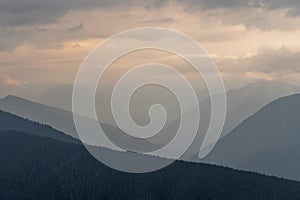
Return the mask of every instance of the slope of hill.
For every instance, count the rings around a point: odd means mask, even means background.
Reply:
[[[287,178],[298,180],[300,180],[300,157],[299,153],[300,147],[300,94],[281,98],[269,104],[241,124],[229,134],[219,141],[213,150],[204,161],[205,162],[219,164],[236,168],[256,171]]]
[[[63,133],[56,130],[49,126],[37,123],[14,115],[0,110],[0,131],[14,130],[19,131],[26,132],[41,136],[55,139],[68,142],[75,143],[79,143],[79,141]]]
[[[265,106],[266,105],[274,100],[284,96],[286,96],[300,92],[300,88],[280,81],[266,81],[262,80],[255,83],[250,84],[239,89],[231,90],[227,92],[227,109],[226,118],[223,130],[221,136],[221,138],[225,136],[229,133],[242,122]],[[200,148],[207,131],[211,118],[211,102],[210,98],[209,98],[200,103],[200,124],[197,136],[193,144],[190,148],[186,155],[186,159],[198,162],[199,161],[198,156],[193,156],[198,153]],[[177,122],[173,122],[172,126],[176,125]],[[218,98],[219,94],[214,97]]]
[[[48,90],[40,95],[40,97],[36,100],[39,102],[43,104],[59,108],[65,110],[72,111],[72,97],[73,85],[69,85],[71,84],[67,85],[60,85],[54,88]]]
[[[162,104],[169,114],[167,119],[166,124],[168,124],[175,120],[179,117],[180,110],[179,105],[174,95],[170,91],[156,85],[148,85],[136,91],[131,98],[130,102],[131,106],[130,111],[131,115],[136,122],[141,125],[147,125],[150,121],[149,117],[147,114],[150,107],[154,104]],[[73,85],[62,85],[57,87],[50,90],[45,91],[36,101],[43,104],[70,111],[72,111],[72,95]],[[116,125],[112,115],[111,110],[111,91],[108,89],[101,88],[96,91],[96,100],[95,98],[96,106],[96,110],[99,115],[99,121],[107,124]],[[197,94],[199,94],[198,97],[201,101],[207,97],[207,92],[200,89],[198,89]],[[84,89],[87,91],[89,89]]]
[[[2,110],[30,120],[49,125],[57,130],[61,131],[74,137],[77,137],[77,135],[73,120],[73,117],[71,112],[41,104],[19,97],[10,95],[0,100],[0,109]]]
[[[9,132],[0,132],[0,196],[2,200],[11,199],[45,199],[128,199],[132,200],[137,199],[237,199],[270,199],[274,200],[279,199],[297,199],[300,195],[300,183],[261,175],[253,173],[238,171],[226,168],[213,166],[202,164],[196,164],[181,162],[177,162],[162,170],[151,173],[143,174],[131,174],[119,172],[111,169],[101,164],[89,155],[83,146],[67,143],[19,132],[11,131]]]
[[[268,81],[262,80],[255,83],[253,83],[239,89],[231,90],[227,92],[227,100],[228,104],[227,117],[224,128],[223,132],[223,136],[231,131],[243,121],[258,111],[266,105],[274,100],[278,99],[278,98],[298,93],[300,93],[300,88],[280,81]]]
[[[73,119],[73,115],[72,112],[49,106],[41,104],[18,97],[10,95],[0,100],[0,109],[5,111],[30,120],[38,122],[42,124],[46,124],[73,137],[79,139]],[[146,141],[137,139],[129,136],[125,134],[119,129],[111,125],[101,123],[101,126],[108,135],[112,141],[118,145],[124,147],[129,148],[134,143],[138,149],[143,149],[143,147],[148,146],[152,149],[156,149],[156,145]],[[93,122],[93,120],[87,117],[78,116],[88,124]],[[16,129],[19,130],[23,129]],[[27,130],[22,131],[28,131]]]
[[[291,95],[296,93],[300,93],[300,88],[278,80],[271,81],[261,80],[254,83],[252,83],[238,89],[232,89],[227,92],[228,104],[228,109],[226,122],[224,128],[223,135],[226,135],[243,121],[266,105],[272,101],[281,97]],[[148,109],[146,105],[151,105],[153,99],[162,100],[154,103],[161,103],[166,107],[169,113],[170,123],[177,119],[179,110],[173,108],[177,108],[178,104],[174,102],[172,98],[166,94],[166,91],[157,91],[153,88],[148,88],[146,92],[140,92],[136,97],[136,103],[132,105],[137,105],[139,109],[132,109],[131,111],[133,116],[136,116],[136,120],[141,122],[141,124],[145,124],[148,119],[145,114]],[[62,85],[45,92],[38,100],[38,102],[67,110],[72,110],[72,85]],[[207,92],[200,90],[196,92],[200,102],[203,102],[201,107],[210,106],[210,99],[206,97],[208,96]],[[107,109],[107,106],[101,106],[103,104],[97,106],[97,111],[102,113],[106,116],[110,113]],[[101,121],[108,124],[112,124],[110,117],[105,117]],[[202,116],[209,118],[210,110],[206,113],[203,113]],[[103,101],[109,101],[106,99],[100,99]],[[103,94],[97,94],[98,95],[103,96]],[[105,105],[109,105],[106,102]]]

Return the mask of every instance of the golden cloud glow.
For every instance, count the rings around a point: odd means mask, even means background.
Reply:
[[[109,36],[127,29],[148,26],[160,26],[177,30],[187,34],[194,38],[207,49],[210,54],[215,58],[225,79],[233,79],[240,80],[242,76],[245,82],[255,79],[262,79],[271,80],[278,77],[271,73],[264,73],[249,69],[243,70],[243,66],[231,66],[231,62],[227,62],[228,58],[239,60],[259,53],[261,49],[268,48],[275,50],[283,47],[295,50],[300,50],[300,26],[300,17],[285,17],[283,9],[268,11],[260,9],[239,10],[235,9],[229,10],[223,9],[207,10],[188,10],[181,4],[171,3],[156,9],[148,9],[141,6],[126,7],[126,15],[122,6],[109,11],[99,8],[84,10],[78,10],[69,12],[57,21],[52,23],[33,26],[26,26],[16,27],[17,32],[23,31],[23,41],[18,44],[13,51],[0,52],[0,68],[4,69],[10,74],[14,74],[22,80],[55,82],[60,83],[72,83],[78,68],[83,60],[94,47]],[[126,66],[146,62],[153,54],[145,52],[131,57],[117,66]],[[180,65],[184,66],[186,64],[169,55],[156,56],[158,62],[166,62],[176,66]],[[9,76],[5,81],[6,84],[17,86],[23,83]],[[18,40],[22,37],[17,34]]]

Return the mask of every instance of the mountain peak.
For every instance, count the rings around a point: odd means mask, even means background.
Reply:
[[[5,97],[4,96],[3,100],[7,100],[16,99],[21,99],[23,98],[13,95],[9,95]]]
[[[9,95],[5,97],[1,100],[4,102],[8,102],[12,104],[13,103],[19,103],[26,102],[28,104],[39,104],[32,101],[18,96],[13,95]]]

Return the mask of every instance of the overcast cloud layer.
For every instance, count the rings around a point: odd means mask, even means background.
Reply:
[[[41,0],[0,0],[0,95],[22,91],[26,88],[46,88],[61,84],[68,84],[73,82],[77,70],[84,58],[97,44],[113,34],[132,28],[148,26],[157,26],[169,28],[181,31],[193,37],[206,48],[216,61],[228,87],[238,87],[244,84],[261,79],[280,79],[300,86],[300,37],[300,4],[298,0],[183,0],[155,0],[151,1],[133,0],[126,1],[118,0],[55,0],[51,1]],[[132,62],[128,60],[121,65],[128,65]],[[162,61],[170,58],[160,57]],[[171,65],[179,62],[169,61]]]

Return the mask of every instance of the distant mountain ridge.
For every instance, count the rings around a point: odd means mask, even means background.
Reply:
[[[269,102],[278,97],[298,92],[299,88],[280,81],[259,81],[257,82],[238,89],[228,91],[227,95],[228,99],[228,113],[224,130],[223,131],[223,137],[228,133],[226,132],[237,126],[242,122]],[[68,111],[34,102],[19,97],[9,96],[3,99],[0,99],[0,108],[6,111],[43,124],[46,124],[75,138],[79,138],[73,120],[73,114]],[[129,148],[136,143],[139,149],[149,145],[149,150],[156,149],[167,141],[155,140],[155,139],[146,141],[138,140],[130,137],[122,132],[119,128],[106,124],[101,123],[101,126],[110,137],[114,143],[127,149],[135,151]],[[201,103],[200,108],[201,116],[199,133],[200,137],[197,137],[194,143],[183,158],[185,160],[194,161],[198,161],[198,158],[194,156],[199,150],[202,143],[203,137],[210,119],[210,100],[208,99]],[[169,134],[177,131],[177,124],[168,126],[163,130],[162,134]],[[82,117],[80,118],[88,123],[90,123],[92,119]]]
[[[226,166],[269,174],[296,180],[300,180],[300,157],[299,153],[300,149],[300,94],[290,96],[281,98],[272,102],[246,120],[226,136],[219,141],[211,153],[202,161],[205,162]]]
[[[12,130],[31,133],[32,134],[44,137],[51,138],[62,141],[79,144],[80,142],[74,138],[56,130],[49,126],[28,120],[6,112],[4,112],[0,110],[0,131],[5,131]]]
[[[39,98],[37,98],[37,101],[43,104],[58,108],[65,110],[72,111],[72,97],[73,85],[67,84],[65,85],[61,85],[54,88],[50,89],[45,92],[41,94]]]
[[[223,136],[231,131],[243,121],[258,111],[266,105],[279,98],[295,94],[300,93],[300,87],[295,86],[281,81],[275,81],[277,80],[271,81],[262,80],[257,82],[250,84],[238,89],[231,90],[227,92],[227,98],[228,106],[227,117],[223,131]]]
[[[227,97],[227,110],[225,122],[224,127],[222,131],[221,138],[225,136],[231,132],[231,131],[245,120],[269,103],[281,97],[288,96],[293,94],[300,93],[300,88],[281,81],[267,81],[263,80],[261,81],[255,82],[238,89],[229,90],[226,95]],[[200,123],[199,127],[198,134],[194,142],[186,154],[186,160],[199,161],[198,156],[193,156],[198,153],[203,142],[204,137],[206,133],[211,120],[211,100],[212,99],[208,98],[200,103]],[[219,97],[218,93],[215,98]]]
[[[38,122],[42,124],[46,124],[74,138],[80,139],[79,138],[75,125],[72,112],[49,106],[38,103],[18,97],[10,95],[5,98],[0,99],[0,109],[18,116],[34,121]],[[156,145],[146,141],[131,137],[125,134],[118,128],[107,124],[101,123],[101,127],[114,143],[126,149],[131,149],[132,146],[135,145],[139,148],[148,147],[152,149],[158,148]],[[87,124],[94,123],[94,120],[87,117],[77,116]],[[96,144],[90,144],[93,145],[98,145]]]
[[[288,96],[293,94],[300,93],[300,87],[295,86],[281,81],[273,80],[269,81],[265,80],[261,80],[236,89],[232,89],[227,92],[227,114],[224,127],[222,133],[222,137],[230,132],[242,122],[269,103],[281,97]],[[48,98],[41,98],[39,101],[50,105],[55,105],[59,107],[64,107],[57,104],[62,101],[62,104],[69,104],[64,108],[71,109],[72,98],[71,97],[72,85],[65,85],[63,86],[50,90],[48,96],[46,91],[44,95]],[[201,118],[200,123],[200,134],[204,134],[208,127],[210,119],[211,113],[210,109],[211,105],[210,98],[200,99],[200,112]],[[135,116],[142,116],[142,113],[147,113],[147,109],[140,112],[134,111],[142,108],[142,100],[144,97],[144,104],[148,105],[148,100],[151,99],[151,94],[144,93],[137,98],[141,101],[136,105],[138,109],[133,109],[133,113],[138,114]],[[174,113],[168,113],[171,119],[170,123],[167,123],[171,130],[175,130],[174,125],[177,127],[179,115],[177,117],[179,110],[174,110],[175,103],[169,106]],[[98,111],[101,113],[102,111],[109,116],[106,106],[104,110]],[[154,141],[154,143],[159,143],[159,141]],[[68,98],[66,101],[66,96],[70,96]],[[53,98],[57,100],[50,101]],[[140,119],[144,117],[136,117]]]
[[[73,120],[73,116],[71,112],[57,108],[45,105],[28,100],[17,96],[10,95],[0,100],[0,109],[5,111],[16,115],[22,117],[44,124],[46,124],[73,137],[79,138],[75,128]]]

